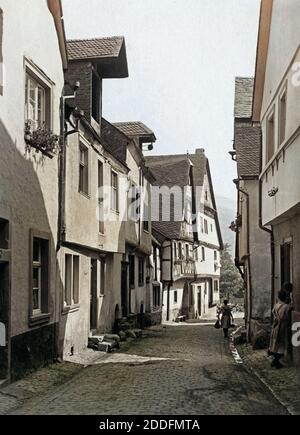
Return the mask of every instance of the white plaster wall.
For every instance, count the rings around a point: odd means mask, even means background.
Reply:
[[[24,116],[25,84],[24,57],[31,59],[53,82],[53,108],[52,119],[54,132],[59,134],[59,104],[64,81],[61,58],[53,19],[48,9],[46,1],[34,0],[23,0],[18,3],[18,8],[12,0],[0,0],[0,7],[4,13],[3,53],[4,63],[4,85],[3,96],[0,96],[0,147],[1,151],[0,172],[0,215],[10,220],[11,228],[12,268],[11,272],[12,326],[12,336],[28,331],[28,313],[30,289],[29,284],[29,269],[30,265],[29,250],[29,231],[33,229],[49,233],[51,240],[51,257],[49,310],[51,311],[51,321],[55,320],[56,292],[56,257],[55,253],[57,229],[58,167],[57,158],[40,160],[41,154],[24,155],[25,148],[24,137]]]
[[[125,199],[127,195],[128,182],[124,167],[112,159],[108,160],[104,155],[100,155],[94,150],[89,141],[84,139],[83,132],[80,135],[76,134],[69,137],[67,149],[66,174],[66,241],[76,243],[105,251],[114,252],[125,252],[125,237],[124,233],[125,223],[123,219],[125,212]],[[89,195],[87,196],[79,192],[79,145],[80,141],[89,149]],[[104,235],[99,234],[99,225],[97,212],[98,202],[98,161],[103,162],[103,176],[106,195],[104,201]],[[119,214],[111,209],[111,197],[110,193],[111,179],[111,170],[113,169],[119,174]],[[101,152],[102,147],[98,144],[99,151]]]
[[[279,140],[279,98],[283,89],[287,84],[287,108],[286,141],[289,141],[300,124],[299,102],[300,98],[300,79],[299,70],[300,54],[298,48],[300,44],[300,29],[299,25],[300,3],[296,0],[274,0],[269,49],[267,63],[264,94],[261,117],[263,136],[263,157],[264,167],[266,163],[266,140],[267,118],[270,112],[275,108],[275,147],[277,152],[280,147]],[[285,155],[279,154],[278,159],[263,175],[263,224],[270,224],[280,218],[290,209],[299,205],[300,201],[300,184],[299,177],[291,177],[286,174],[297,174],[299,170],[300,157],[299,144],[299,135],[286,150]],[[268,192],[275,187],[280,189],[274,197],[269,197]],[[296,66],[298,72],[295,76],[294,66]]]

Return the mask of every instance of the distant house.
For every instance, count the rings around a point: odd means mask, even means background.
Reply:
[[[263,330],[266,340],[270,329],[271,309],[271,237],[270,230],[263,227],[259,221],[260,208],[259,204],[260,184],[259,180],[260,170],[261,129],[259,124],[252,124],[252,113],[254,78],[236,78],[235,87],[234,141],[234,152],[230,152],[237,163],[238,178],[234,181],[237,188],[237,218],[232,227],[236,232],[236,245],[235,262],[244,280],[246,292],[245,296],[246,326],[249,340],[255,341],[259,332],[260,336]]]
[[[261,211],[260,215],[262,225],[272,230],[272,271],[270,279],[273,290],[271,302],[275,303],[277,292],[285,282],[293,282],[294,288],[292,297],[294,305],[293,322],[300,322],[300,266],[298,253],[300,248],[300,219],[299,215],[300,207],[300,180],[299,173],[300,151],[300,114],[299,110],[300,94],[299,68],[300,56],[300,29],[299,25],[300,9],[300,3],[295,1],[263,0],[261,10],[254,89],[254,98],[252,119],[254,123],[260,123],[262,131],[261,163],[260,174],[261,196]],[[299,347],[293,350],[295,362],[300,363],[300,356]]]
[[[155,192],[152,196],[152,225],[156,234],[158,234],[162,248],[162,278],[164,291],[163,296],[163,320],[172,321],[182,318],[204,318],[211,315],[215,316],[215,307],[219,300],[220,254],[222,247],[222,241],[208,162],[202,150],[197,150],[194,155],[176,155],[147,157],[146,161],[154,175],[155,179],[154,188]]]

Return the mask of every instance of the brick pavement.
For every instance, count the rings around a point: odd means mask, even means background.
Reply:
[[[254,351],[251,345],[238,346],[238,350],[243,359],[244,362],[249,369],[268,387],[284,406],[288,409],[291,414],[298,415],[300,414],[300,370],[288,365],[283,369],[279,370],[269,367],[272,359],[267,356],[266,350],[258,350]]]
[[[10,410],[10,414],[64,414],[131,415],[135,414],[174,415],[255,414],[287,414],[287,411],[253,373],[249,372],[244,365],[237,365],[230,352],[228,341],[224,340],[221,333],[209,325],[180,325],[175,327],[169,326],[155,330],[145,332],[142,339],[122,344],[122,355],[136,355],[127,362],[118,362],[119,355],[116,355],[115,363],[97,364],[78,371],[65,378],[66,382],[56,385],[22,401],[17,408]],[[139,357],[166,358],[166,360],[145,361]]]

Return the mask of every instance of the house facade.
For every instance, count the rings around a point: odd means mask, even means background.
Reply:
[[[56,287],[56,279],[59,267],[56,256],[58,225],[58,158],[57,147],[60,141],[61,128],[60,119],[60,105],[64,82],[64,70],[67,66],[67,58],[60,0],[39,1],[23,0],[16,9],[14,2],[1,0],[0,5],[1,26],[0,33],[1,80],[0,95],[0,146],[1,150],[0,179],[0,319],[3,340],[0,346],[0,380],[17,379],[28,371],[38,367],[56,357],[56,341],[59,318],[59,303]],[[30,9],[33,19],[23,20],[28,14]]]
[[[152,224],[155,231],[159,236],[162,248],[163,314],[163,321],[174,321],[182,319],[216,317],[216,306],[219,301],[220,253],[222,246],[222,241],[208,163],[203,150],[196,150],[195,155],[156,156],[150,157],[146,160],[154,175],[156,189],[155,196],[152,200]],[[165,214],[169,209],[170,215]]]
[[[293,322],[300,322],[300,267],[298,259],[298,252],[300,247],[299,226],[300,187],[298,173],[300,154],[299,150],[300,134],[300,116],[298,108],[300,99],[299,72],[300,53],[299,49],[300,35],[298,20],[300,13],[300,6],[297,1],[290,0],[283,2],[279,0],[270,1],[262,0],[258,44],[256,72],[254,90],[253,121],[260,123],[262,131],[262,163],[260,176],[261,190],[261,214],[262,224],[272,230],[273,243],[272,247],[273,269],[272,283],[273,293],[272,301],[275,302],[277,292],[285,282],[293,282],[294,289],[292,297],[294,306],[293,317]],[[299,363],[299,348],[294,348],[294,356],[295,362]]]
[[[148,204],[151,197],[151,175],[144,164],[143,149],[143,131],[132,128],[132,123],[113,125],[102,117],[102,91],[104,79],[123,78],[128,76],[125,42],[123,37],[68,41],[69,67],[66,76],[65,101],[65,143],[61,166],[61,215],[60,224],[61,246],[59,254],[62,274],[60,297],[60,325],[59,348],[63,356],[76,354],[86,348],[89,336],[113,332],[129,322],[141,325],[146,311],[147,285],[147,266],[152,249],[151,226],[151,208]],[[157,140],[151,131],[152,143]]]
[[[235,263],[241,274],[245,284],[245,317],[248,339],[257,345],[258,340],[267,343],[271,325],[271,304],[272,300],[271,277],[272,273],[271,260],[271,231],[263,226],[259,220],[260,208],[259,200],[260,190],[260,184],[259,179],[260,171],[261,129],[259,123],[253,124],[252,119],[252,110],[254,82],[254,78],[236,78],[235,87],[234,151],[230,153],[237,164],[238,179],[234,180],[237,190],[237,218],[231,227],[236,233],[236,244]]]

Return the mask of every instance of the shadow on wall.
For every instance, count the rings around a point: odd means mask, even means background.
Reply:
[[[35,154],[36,159],[21,153],[0,119],[0,216],[8,220],[10,225],[10,238],[11,258],[1,262],[7,266],[9,279],[5,281],[0,279],[0,289],[5,302],[0,308],[0,315],[5,321],[6,333],[8,344],[2,353],[5,357],[0,363],[11,375],[11,380],[17,380],[32,371],[54,360],[57,356],[58,325],[61,307],[58,289],[62,287],[56,252],[57,216],[57,195],[58,183],[57,158],[51,161],[47,159],[40,160],[40,154]],[[32,270],[31,249],[30,243],[32,230],[47,234],[49,250],[49,285],[48,300],[45,305],[49,314],[49,318],[37,326],[30,323],[32,301],[31,276]],[[34,166],[38,167],[43,173],[44,180],[48,180],[46,192],[42,191],[41,185]],[[48,211],[45,202],[44,193],[47,195]],[[52,220],[50,225],[49,211]]]

